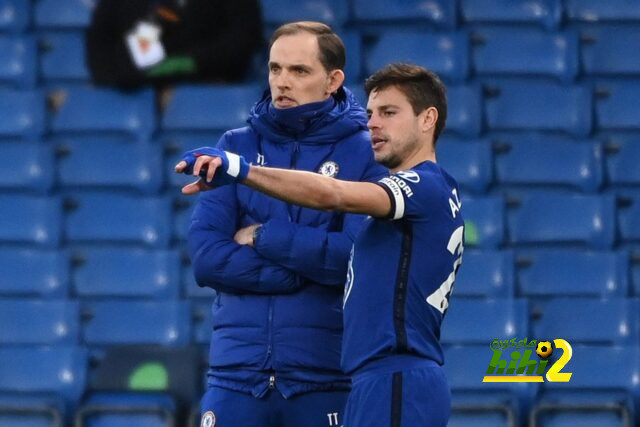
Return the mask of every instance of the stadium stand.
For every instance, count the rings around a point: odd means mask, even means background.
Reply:
[[[26,191],[38,194],[47,194],[56,184],[54,153],[51,146],[37,142],[5,141],[0,144],[0,191]]]
[[[162,170],[163,164],[163,152],[156,145],[145,142],[132,141],[126,138],[110,137],[98,138],[94,136],[88,137],[58,138],[55,145],[58,159],[58,185],[67,190],[74,189],[111,189],[136,190],[144,194],[157,194],[163,187],[164,174],[157,172]]]
[[[44,299],[65,298],[68,294],[70,279],[70,260],[67,252],[55,249],[17,248],[3,245],[0,249],[0,270],[2,274],[0,278],[0,296],[5,297],[31,297],[37,300]]]
[[[36,42],[35,38],[31,36],[0,35],[0,85],[5,86],[11,86],[19,88],[31,88],[35,85],[37,73],[37,65]]]
[[[39,41],[40,48],[42,52],[40,56],[40,75],[43,80],[49,82],[80,82],[89,80],[89,74],[85,58],[84,33],[76,31],[72,32],[47,32],[40,35]]]
[[[180,294],[180,260],[178,252],[174,250],[146,250],[138,248],[124,248],[119,246],[107,247],[98,247],[78,248],[73,251],[72,258],[73,265],[72,274],[73,289],[76,295],[81,298],[128,297],[167,299],[177,299]]]
[[[516,260],[517,269],[518,295],[530,297],[596,297],[607,298],[624,297],[628,294],[629,286],[628,278],[629,264],[629,257],[627,251],[588,251],[572,249],[554,249],[532,249],[518,250]]]
[[[398,31],[384,31],[377,42],[369,48],[366,57],[366,75],[372,74],[376,70],[393,61],[410,62],[415,63],[433,70],[442,78],[449,81],[460,81],[465,79],[468,73],[469,65],[469,47],[467,33],[439,33]]]
[[[518,27],[508,27],[504,28],[481,28],[471,32],[471,56],[475,73],[479,76],[494,76],[507,75],[552,77],[565,82],[572,82],[578,72],[578,37],[576,32],[550,32],[542,30],[522,29]]]
[[[563,12],[562,7],[561,0],[459,0],[461,20],[466,24],[472,25],[483,24],[496,24],[540,26],[549,30],[556,30],[561,21]]]

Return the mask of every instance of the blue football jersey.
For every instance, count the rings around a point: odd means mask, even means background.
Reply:
[[[387,191],[392,203],[392,208],[388,219],[367,219],[353,246],[344,295],[344,327],[342,361],[343,371],[353,373],[369,362],[398,354],[409,354],[426,358],[442,364],[443,356],[439,341],[441,324],[446,311],[463,250],[464,224],[461,211],[457,182],[435,162],[426,161],[409,170],[398,172],[379,181],[379,185]]]

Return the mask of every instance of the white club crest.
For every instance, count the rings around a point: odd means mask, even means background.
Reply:
[[[212,411],[208,411],[203,414],[201,421],[200,427],[214,427],[216,422],[216,418],[214,413]]]
[[[332,161],[325,161],[320,167],[318,171],[318,173],[322,174],[322,175],[330,177],[334,177],[338,174],[339,168],[338,164]]]

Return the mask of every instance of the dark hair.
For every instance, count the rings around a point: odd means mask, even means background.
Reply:
[[[365,80],[365,89],[367,96],[374,90],[379,91],[391,86],[397,87],[407,98],[416,116],[429,107],[435,107],[439,113],[434,132],[434,146],[446,123],[447,109],[446,88],[438,76],[433,72],[417,65],[405,63],[392,63],[382,68]]]
[[[319,59],[326,71],[329,72],[336,69],[343,70],[345,65],[346,59],[345,48],[343,43],[339,36],[327,25],[319,22],[309,21],[300,21],[284,24],[277,29],[273,34],[270,41],[269,50],[276,40],[282,36],[293,35],[303,32],[307,32],[316,36],[319,49]]]

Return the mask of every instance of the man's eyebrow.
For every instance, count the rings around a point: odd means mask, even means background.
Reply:
[[[398,106],[391,104],[386,104],[384,105],[378,106],[375,108],[379,111],[385,111],[391,109],[398,108]],[[372,109],[371,108],[367,108],[367,113],[372,113]]]

